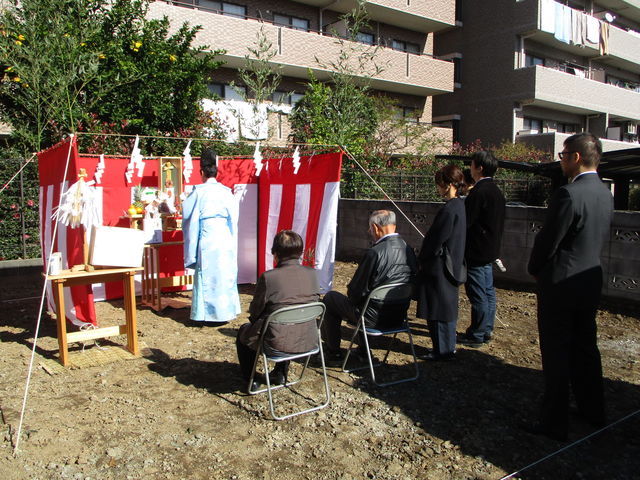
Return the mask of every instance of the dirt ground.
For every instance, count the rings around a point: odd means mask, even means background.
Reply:
[[[188,309],[138,310],[138,335],[144,347],[142,357],[77,368],[51,368],[57,357],[56,325],[48,319],[42,322],[19,452],[14,457],[13,450],[39,303],[39,286],[33,279],[3,278],[0,294],[0,403],[3,433],[0,445],[0,479],[7,479],[328,479],[498,479],[529,465],[594,431],[573,417],[569,443],[560,443],[523,432],[519,426],[522,420],[534,419],[542,387],[535,312],[535,296],[530,292],[499,289],[495,341],[479,349],[461,347],[454,362],[421,363],[418,381],[385,388],[373,387],[367,376],[330,369],[331,404],[326,409],[281,422],[269,420],[267,395],[246,396],[239,378],[234,343],[235,333],[247,314],[220,328],[191,326]],[[524,479],[623,479],[640,478],[640,414],[635,416],[515,476]],[[599,315],[599,344],[602,353],[610,424],[640,409],[640,313],[632,307],[606,304]],[[313,369],[293,391],[278,390],[275,401],[285,410],[321,396],[321,376]],[[408,373],[406,341],[396,343],[385,378]],[[100,325],[118,324],[123,315],[121,300],[97,304]],[[76,362],[100,348],[119,349],[126,339],[117,336],[113,340],[71,349]],[[353,264],[338,263],[334,287],[343,291],[355,268]],[[423,322],[412,321],[418,354],[431,345]],[[459,332],[469,324],[469,303],[462,293]],[[244,312],[251,298],[251,287],[241,287]]]

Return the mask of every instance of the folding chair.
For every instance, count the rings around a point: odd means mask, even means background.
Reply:
[[[364,369],[368,367],[373,381],[378,386],[382,387],[415,380],[419,377],[418,365],[413,342],[412,334],[406,316],[402,321],[400,325],[388,328],[380,329],[366,327],[365,320],[365,313],[371,300],[393,303],[411,300],[413,286],[408,283],[394,283],[375,288],[369,295],[364,304],[349,346],[342,365],[343,372],[351,372]],[[405,333],[408,335],[415,372],[414,376],[393,381],[387,382],[378,382],[376,378],[374,368],[386,363],[394,341],[398,333]],[[350,369],[346,368],[349,357],[354,348],[354,344],[357,336],[360,331],[365,332],[362,336],[364,340],[368,364],[363,366]],[[387,350],[382,361],[374,365],[369,344],[368,337],[378,337],[388,335],[393,335],[389,342]]]
[[[252,373],[249,382],[248,393],[253,395],[267,391],[268,395],[271,414],[275,420],[283,420],[298,415],[325,408],[329,404],[330,398],[329,386],[324,359],[320,330],[325,311],[325,305],[319,302],[297,305],[282,308],[270,314],[263,326],[259,340],[257,351]],[[307,409],[281,416],[276,416],[272,392],[278,389],[294,385],[301,381],[311,357],[316,354],[320,355],[326,398],[323,403]],[[265,350],[264,341],[265,335],[271,324],[286,325],[298,324],[310,321],[316,321],[317,340],[313,348],[305,352],[268,354]],[[285,384],[272,386],[269,377],[268,362],[279,362],[295,360],[306,358],[301,373],[297,380],[290,382],[285,376]],[[252,385],[256,373],[256,369],[260,356],[263,361],[267,387],[252,391]]]

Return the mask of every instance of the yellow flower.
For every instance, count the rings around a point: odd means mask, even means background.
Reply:
[[[6,72],[10,72],[13,71],[13,67],[11,66],[7,67],[5,70]]]
[[[63,37],[67,37],[67,38],[71,36],[67,33],[66,32],[63,36]]]
[[[25,88],[29,88],[29,84],[28,83],[24,83],[21,85]]]
[[[18,40],[23,41],[25,40],[25,37],[21,34],[20,33],[17,37]]]
[[[20,40],[16,40],[14,43],[19,46],[23,44],[22,43]]]
[[[99,59],[104,59],[107,57],[103,54],[101,52],[98,56]]]
[[[171,54],[170,56],[169,54],[169,59],[171,62],[175,62],[177,59],[177,57],[175,55]]]
[[[83,42],[79,45],[82,47],[86,46],[86,44],[87,43]]]
[[[20,83],[21,82],[21,78],[17,76],[13,78],[13,81],[17,83]]]

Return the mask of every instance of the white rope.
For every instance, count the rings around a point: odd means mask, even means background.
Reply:
[[[341,147],[345,153],[350,159],[356,163],[356,164],[374,184],[385,196],[403,216],[416,231],[424,238],[424,234],[418,228],[409,218],[404,212],[396,203],[386,192],[375,180],[368,172],[348,150],[344,145]]]
[[[35,157],[37,155],[34,153],[21,167],[13,176],[13,177],[6,182],[0,190],[0,194],[3,192],[20,173]]]
[[[624,421],[632,417],[640,412],[640,410],[631,413],[624,417],[578,440],[556,451],[551,453],[540,459],[516,471],[501,478],[500,480],[507,480],[536,465],[548,459],[573,447]]]
[[[34,361],[42,314],[47,284],[49,280],[49,265],[50,263],[58,227],[58,222],[54,222],[51,245],[47,259],[47,267],[45,273],[45,279],[40,298],[40,303],[34,336],[33,346],[30,359],[27,377],[25,387],[20,418],[14,447],[13,454],[16,455],[18,451],[28,395],[29,388],[32,374]],[[67,175],[72,150],[73,140],[73,134],[70,134],[69,147],[63,178],[63,186]],[[58,318],[57,321],[66,321],[66,312],[57,312],[58,317],[62,316],[62,318]],[[61,188],[59,203],[62,200],[64,193]]]

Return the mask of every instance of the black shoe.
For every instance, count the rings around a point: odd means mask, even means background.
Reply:
[[[568,440],[568,435],[566,432],[562,432],[546,427],[540,423],[522,423],[520,426],[521,429],[526,432],[532,434],[545,436],[551,439],[563,442]]]
[[[254,379],[249,387],[247,387],[247,393],[251,393],[251,391],[255,391],[261,389],[266,383],[264,376],[261,374],[256,373],[254,377]],[[245,379],[245,383],[248,382],[248,379]]]
[[[444,354],[437,354],[433,352],[429,352],[429,353],[417,356],[419,359],[429,361],[449,361],[455,359],[455,353],[451,352]]]
[[[493,338],[493,334],[489,333],[490,334],[485,334],[483,341],[484,344],[487,344],[491,342]]]
[[[280,385],[284,385],[286,381],[286,378],[285,373],[279,370],[277,371],[274,369],[269,375],[269,380],[271,385],[274,386]]]
[[[484,341],[479,341],[474,338],[463,335],[465,336],[461,336],[457,339],[457,343],[473,348],[479,348],[484,345]]]
[[[325,351],[324,355],[325,359],[325,366],[327,367],[336,368],[341,367],[344,360],[344,354],[340,351],[335,352]]]
[[[254,392],[262,388],[263,385],[259,382],[257,381],[253,381],[250,388],[250,391],[246,392],[249,393]]]

